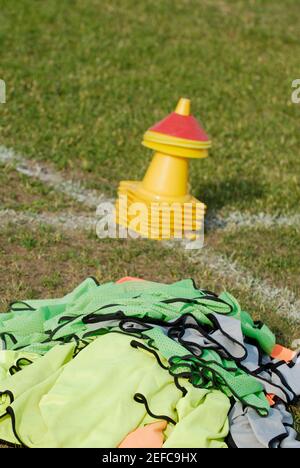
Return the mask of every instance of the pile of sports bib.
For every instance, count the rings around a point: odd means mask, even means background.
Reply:
[[[186,447],[228,448],[300,448],[288,405],[295,403],[300,395],[300,356],[277,344],[273,333],[262,323],[254,322],[249,314],[242,310],[235,298],[226,292],[218,296],[209,291],[197,288],[192,280],[185,280],[169,285],[129,278],[101,285],[89,277],[71,293],[61,299],[39,300],[12,303],[8,312],[0,315],[0,440],[29,447],[181,448]]]

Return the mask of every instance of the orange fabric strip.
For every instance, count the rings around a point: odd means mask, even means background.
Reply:
[[[127,276],[128,277],[124,277],[120,279],[115,283],[117,284],[121,284],[125,282],[132,281],[144,281],[144,280],[139,278]]]
[[[275,403],[274,399],[275,395],[273,394],[266,394],[266,397],[271,407],[275,405]]]
[[[280,345],[275,345],[272,351],[271,356],[272,358],[283,361],[287,362],[287,363],[291,361],[296,356],[296,352],[284,347]]]
[[[119,448],[162,448],[164,442],[164,438],[163,431],[166,429],[167,423],[166,421],[160,421],[158,422],[152,423],[143,427],[139,428],[132,432],[128,434],[118,447]]]

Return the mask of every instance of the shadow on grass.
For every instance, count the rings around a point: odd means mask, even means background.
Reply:
[[[226,180],[217,182],[205,183],[196,192],[196,196],[208,206],[212,210],[219,210],[228,205],[236,205],[240,200],[247,205],[257,199],[263,198],[265,193],[265,189],[260,180],[231,178]]]

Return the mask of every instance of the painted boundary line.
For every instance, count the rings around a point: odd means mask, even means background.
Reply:
[[[96,208],[100,203],[112,201],[102,194],[95,190],[90,190],[86,189],[78,182],[69,180],[65,180],[61,174],[50,168],[45,164],[41,164],[31,160],[29,160],[14,152],[14,151],[3,146],[0,146],[0,163],[7,164],[12,164],[13,166],[18,172],[27,176],[35,178],[52,187],[59,192],[64,194],[77,201],[91,208]]]
[[[253,214],[235,211],[224,217],[218,214],[212,215],[207,215],[205,223],[208,231],[215,230],[230,231],[243,228],[257,228],[261,227],[266,229],[276,227],[292,227],[296,229],[300,229],[300,214],[290,215],[291,216],[273,215],[265,213]]]
[[[198,265],[202,267],[206,267],[215,273],[218,278],[225,280],[229,280],[235,284],[240,288],[252,293],[253,296],[263,303],[267,300],[273,306],[276,313],[295,321],[300,321],[300,301],[293,292],[286,288],[273,287],[269,282],[253,276],[248,270],[244,268],[235,261],[229,260],[226,256],[215,253],[210,247],[205,247],[200,251],[184,251],[191,263]]]
[[[190,261],[208,268],[221,278],[230,280],[240,287],[252,292],[255,297],[263,302],[267,299],[273,304],[275,311],[290,319],[300,321],[300,302],[292,291],[286,288],[275,288],[267,282],[256,278],[248,271],[234,262],[230,261],[224,256],[216,253],[206,247],[200,251],[184,251]],[[111,202],[111,200],[95,191],[86,190],[78,183],[64,180],[61,174],[49,169],[46,165],[41,165],[33,161],[27,160],[10,149],[0,146],[0,162],[13,164],[17,171],[30,177],[34,177],[83,204],[90,207],[95,207],[104,202]],[[229,229],[241,227],[251,227],[260,226],[269,227],[286,225],[291,226],[299,225],[299,215],[278,217],[265,214],[251,215],[233,212],[226,218],[215,216],[210,217],[207,222],[209,229]],[[46,224],[70,230],[92,228],[97,221],[84,216],[68,215],[61,214],[57,216],[45,214],[38,215],[14,212],[13,210],[5,210],[2,215],[2,219],[8,219],[12,222],[21,222],[22,218],[24,223]],[[173,243],[165,243],[170,247]]]
[[[113,202],[113,200],[96,190],[89,190],[84,188],[80,183],[70,180],[65,180],[61,174],[50,168],[45,164],[41,164],[23,157],[12,150],[0,145],[0,163],[7,164],[12,164],[15,169],[20,173],[30,177],[35,178],[52,187],[59,192],[63,193],[82,204],[91,208],[96,208],[100,203],[109,202]],[[206,227],[208,231],[213,230],[224,230],[228,231],[241,228],[249,228],[262,227],[267,228],[288,226],[291,227],[300,228],[300,214],[285,216],[281,216],[271,215],[266,213],[252,214],[235,211],[226,216],[222,216],[218,214],[211,214],[206,217]]]
[[[217,277],[223,280],[228,280],[232,282],[242,289],[252,293],[255,298],[262,302],[267,301],[272,304],[275,312],[289,319],[296,321],[300,321],[300,300],[287,288],[278,288],[273,286],[266,281],[256,278],[248,271],[233,261],[229,261],[226,257],[216,253],[208,247],[204,247],[202,250],[192,251],[183,250],[185,254],[191,263],[198,265],[202,268],[207,268],[215,273]],[[17,212],[13,210],[0,210],[0,228],[12,223],[19,225],[26,225],[30,224],[31,226],[46,225],[54,227],[66,231],[91,230],[95,228],[97,222],[96,217],[94,218],[82,215],[74,215],[66,213],[54,214],[48,214],[44,213],[40,214],[21,212]],[[164,245],[169,248],[175,248],[179,245],[172,242],[165,242]]]
[[[85,230],[89,231],[96,228],[97,221],[96,217],[91,217],[83,215],[76,215],[60,212],[59,214],[45,213],[37,214],[24,211],[20,212],[10,209],[0,210],[0,229],[12,223],[20,226],[25,225],[37,226],[44,225],[51,226],[55,228],[61,229],[64,231],[72,231]]]

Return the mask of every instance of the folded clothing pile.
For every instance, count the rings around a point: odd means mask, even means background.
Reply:
[[[0,315],[0,439],[30,447],[151,447],[268,448],[300,448],[288,405],[295,403],[300,395],[300,356],[277,344],[273,333],[262,323],[254,322],[249,314],[242,310],[235,298],[226,292],[218,296],[209,291],[197,288],[192,280],[185,280],[168,285],[128,278],[112,283],[99,285],[93,278],[89,278],[71,293],[60,299],[13,302],[8,312]]]

